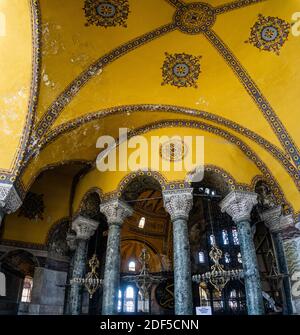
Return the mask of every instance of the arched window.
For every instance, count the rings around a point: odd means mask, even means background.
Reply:
[[[236,228],[233,228],[232,230],[232,234],[233,244],[235,245],[239,245],[238,233]]]
[[[31,295],[33,283],[33,281],[32,277],[28,276],[27,275],[24,279],[23,288],[22,293],[21,302],[30,303],[31,301]]]
[[[202,252],[201,250],[198,254],[199,263],[201,264],[205,263],[205,258],[203,250]]]
[[[135,272],[136,270],[136,265],[135,261],[130,261],[128,265],[128,270],[132,272]]]
[[[117,308],[118,312],[121,312],[122,310],[122,292],[120,289],[118,292],[118,304]]]
[[[139,222],[138,227],[141,229],[143,229],[145,225],[145,217],[142,217]]]
[[[222,237],[223,243],[224,245],[228,245],[229,243],[228,233],[227,230],[223,229],[222,232]]]
[[[125,312],[129,312],[131,313],[135,311],[135,295],[134,290],[132,286],[128,286],[125,291],[125,300],[124,302]]]

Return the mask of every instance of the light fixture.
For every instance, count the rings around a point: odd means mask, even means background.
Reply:
[[[147,250],[146,248],[143,248],[140,255],[138,260],[141,264],[141,271],[136,275],[128,275],[121,278],[125,281],[131,282],[135,283],[141,295],[142,305],[143,311],[147,310],[146,306],[146,302],[149,301],[149,295],[150,289],[152,285],[160,282],[165,279],[163,277],[159,276],[152,275],[149,271],[149,265],[150,255]]]
[[[102,284],[103,280],[98,277],[97,273],[97,269],[99,266],[99,261],[96,255],[97,254],[94,254],[88,263],[91,270],[92,271],[88,272],[85,278],[81,278],[77,277],[71,279],[70,283],[72,284],[74,283],[82,285],[84,285],[88,291],[90,299],[92,298],[95,293],[100,287]]]
[[[244,271],[241,269],[224,270],[224,265],[220,264],[220,260],[223,254],[222,250],[218,248],[215,237],[213,226],[213,222],[211,214],[211,200],[212,199],[208,198],[208,209],[209,221],[211,228],[210,243],[211,241],[211,249],[209,253],[209,256],[213,262],[213,264],[208,272],[201,274],[197,274],[192,276],[192,281],[199,283],[203,282],[206,283],[210,283],[217,291],[220,295],[225,285],[231,280],[235,280],[244,278]],[[206,190],[205,188],[205,193],[207,193]]]

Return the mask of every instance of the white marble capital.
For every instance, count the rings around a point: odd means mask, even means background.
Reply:
[[[72,228],[76,233],[76,239],[87,240],[93,235],[97,228],[99,224],[97,221],[81,216],[78,216],[72,223]]]
[[[265,224],[268,229],[273,233],[279,233],[282,229],[280,221],[281,220],[282,210],[281,206],[279,206],[266,210],[260,214],[260,217],[262,221],[264,221]]]
[[[238,222],[245,220],[250,221],[250,217],[253,206],[257,204],[257,194],[253,192],[241,191],[232,191],[220,202],[221,211],[226,213],[232,217],[233,221]]]
[[[283,231],[292,228],[296,228],[294,224],[294,219],[292,214],[288,215],[282,215],[280,218],[280,223],[281,231]]]
[[[171,222],[177,219],[183,219],[187,220],[189,216],[189,213],[193,205],[193,188],[186,188],[184,189],[167,190],[162,192],[163,196],[164,206],[166,210],[169,214],[171,218]]]
[[[121,226],[126,218],[132,215],[133,213],[133,209],[123,201],[118,199],[112,199],[101,204],[100,206],[100,210],[105,216],[107,220],[108,225],[117,225]]]
[[[0,183],[0,204],[1,210],[5,213],[9,214],[16,211],[21,205],[22,201],[16,189],[13,184]]]

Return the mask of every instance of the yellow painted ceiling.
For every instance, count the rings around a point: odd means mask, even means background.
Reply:
[[[32,75],[32,40],[31,17],[31,9],[29,0],[0,0],[0,101],[0,170],[8,172],[12,170],[21,145],[21,137],[25,127],[26,119],[28,115],[28,106],[30,98],[30,91]]]
[[[65,103],[64,107],[56,117],[51,116],[50,106],[59,100],[59,96],[87,70],[91,64],[121,45],[140,36],[172,22],[176,8],[168,0],[129,0],[130,11],[126,26],[104,27],[92,25],[88,26],[84,11],[84,0],[40,0],[41,59],[40,68],[40,84],[34,128],[37,139],[33,144],[36,154],[29,162],[21,178],[26,190],[38,174],[46,166],[72,160],[94,161],[97,155],[96,140],[100,135],[111,135],[117,138],[119,126],[135,129],[159,120],[170,119],[188,119],[202,121],[204,116],[199,111],[207,112],[211,116],[219,116],[241,126],[239,131],[234,130],[232,124],[212,119],[204,121],[209,125],[214,125],[236,136],[247,144],[268,167],[292,203],[298,203],[299,193],[293,180],[281,163],[264,148],[246,134],[246,128],[273,144],[283,157],[284,147],[247,90],[221,55],[203,34],[189,35],[175,29],[126,53],[101,69]],[[218,15],[212,29],[237,59],[266,99],[297,146],[299,142],[298,119],[300,72],[300,38],[291,33],[278,54],[260,50],[246,41],[250,35],[251,28],[257,20],[259,15],[278,17],[292,24],[292,15],[300,9],[300,0],[266,0],[255,3]],[[13,158],[18,149],[20,136],[27,111],[32,65],[32,45],[29,15],[30,1],[18,0],[17,10],[24,13],[8,20],[15,30],[13,40],[0,38],[0,48],[4,50],[5,64],[3,70],[6,78],[10,79],[13,84],[0,84],[0,92],[6,98],[12,96],[18,87],[25,87],[28,91],[17,109],[14,102],[9,103],[1,117],[4,123],[9,121],[11,134],[6,134],[1,126],[0,139],[1,168],[6,169],[12,165]],[[259,172],[253,163],[232,143],[224,149],[216,143],[220,143],[220,137],[201,131],[207,137],[208,163],[226,167],[239,181],[248,180]],[[183,53],[195,56],[201,56],[200,63],[201,72],[197,81],[198,87],[179,88],[169,85],[162,85],[162,67],[166,57],[165,52],[170,54]],[[46,139],[62,127],[96,112],[98,119],[78,127],[74,130],[61,135],[49,145],[43,146]],[[103,117],[105,109],[133,105],[152,104],[151,108],[134,112],[129,108],[115,115]],[[160,104],[185,107],[185,113],[177,113],[160,108]],[[0,5],[6,5],[8,14],[12,12],[13,0],[1,0]],[[206,2],[213,6],[220,6],[231,1],[215,0]],[[12,108],[18,111],[16,122]],[[244,164],[244,170],[239,169],[238,164]],[[188,110],[194,110],[194,115],[188,114]],[[37,132],[44,128],[42,135]],[[185,4],[195,1],[185,0]],[[117,176],[114,184],[119,183]],[[292,159],[287,163],[293,165]]]

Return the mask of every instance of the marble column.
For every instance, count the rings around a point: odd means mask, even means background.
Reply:
[[[257,204],[257,194],[255,193],[243,191],[232,191],[221,201],[220,205],[222,212],[225,212],[232,217],[237,226],[243,264],[244,276],[248,314],[251,315],[259,315],[264,314],[264,309],[261,284],[257,260],[255,248],[252,236],[252,233],[250,223],[250,216],[253,206]]]
[[[83,278],[85,274],[86,266],[87,258],[86,260],[88,243],[89,238],[93,235],[96,230],[98,226],[98,222],[81,216],[78,216],[72,223],[72,228],[76,233],[76,248],[74,253],[73,268],[72,278]],[[81,314],[82,300],[82,285],[73,282],[71,283],[70,298],[70,309],[72,315],[77,315]]]
[[[276,259],[277,267],[280,273],[283,274],[282,288],[283,304],[283,314],[293,314],[293,307],[291,299],[291,295],[290,282],[288,276],[288,271],[281,234],[282,228],[280,223],[282,211],[281,205],[267,210],[263,212],[260,216],[269,230],[271,235],[274,250]]]
[[[291,214],[286,216],[281,216],[280,223],[281,234],[285,257],[289,274],[291,289],[291,297],[293,308],[293,314],[300,315],[300,231],[294,223],[293,217]]]
[[[5,214],[4,210],[0,205],[0,226],[1,228],[1,224]]]
[[[103,286],[102,315],[113,315],[117,314],[118,291],[120,278],[120,238],[121,228],[125,218],[132,215],[133,211],[131,207],[121,200],[113,199],[100,205],[100,210],[106,217],[109,229],[108,232],[108,236],[106,254],[104,277]]]
[[[190,250],[188,230],[188,217],[193,204],[193,188],[186,189],[168,190],[163,192],[164,207],[170,215],[173,227],[173,238],[174,260],[174,283],[175,305],[175,315],[193,315],[192,283],[191,280],[191,271]]]

